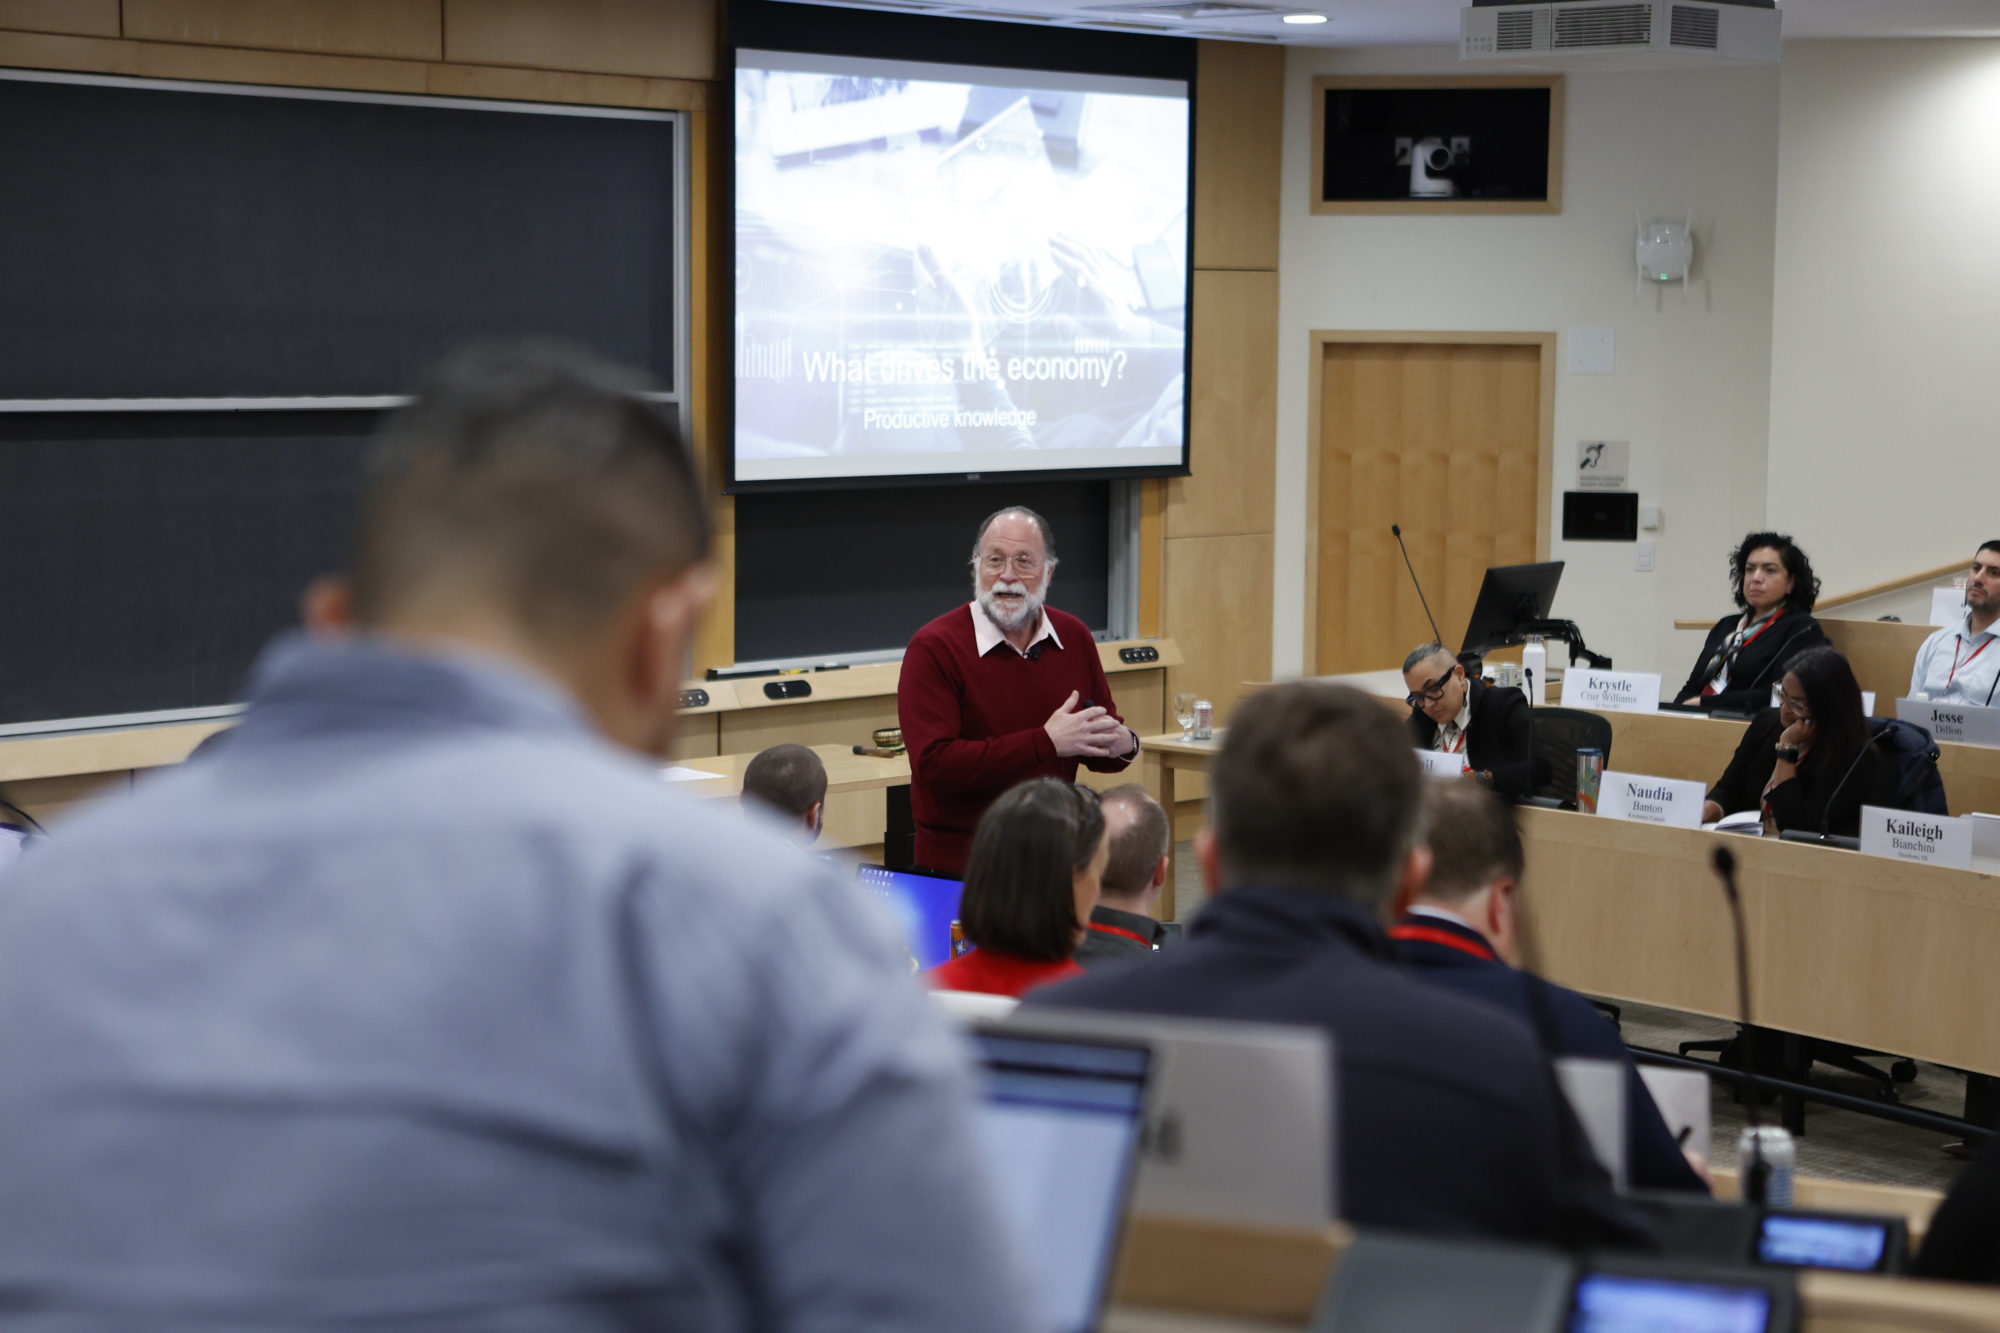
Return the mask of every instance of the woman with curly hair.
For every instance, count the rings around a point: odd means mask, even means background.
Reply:
[[[1827,646],[1827,639],[1811,613],[1821,586],[1805,553],[1787,535],[1759,531],[1746,536],[1730,556],[1730,580],[1738,613],[1724,617],[1711,629],[1687,681],[1675,696],[1680,705],[1750,714],[1769,707],[1772,687],[1792,659],[1810,648]]]

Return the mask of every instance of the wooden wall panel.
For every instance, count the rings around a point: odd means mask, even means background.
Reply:
[[[1185,665],[1168,671],[1168,694],[1192,691],[1213,702],[1218,725],[1232,713],[1243,682],[1270,679],[1273,570],[1273,537],[1268,533],[1170,539],[1166,542],[1166,611],[1169,626],[1186,626],[1173,634],[1184,655]]]
[[[123,36],[133,39],[435,61],[443,58],[441,0],[123,0]]]
[[[1279,250],[1279,183],[1281,168],[1285,51],[1280,47],[1204,40],[1199,45],[1195,109],[1194,264],[1197,269],[1277,269]]]
[[[445,59],[452,62],[523,66],[699,80],[718,79],[717,6],[712,0],[445,0]]]
[[[0,28],[116,38],[120,35],[120,0],[0,0]]]
[[[1168,532],[1172,538],[1266,532],[1274,529],[1278,275],[1271,271],[1197,271],[1194,276],[1191,397],[1191,476],[1168,481]]]

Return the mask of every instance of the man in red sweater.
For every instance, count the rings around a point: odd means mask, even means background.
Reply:
[[[1120,720],[1090,630],[1076,617],[1043,605],[1056,560],[1047,521],[1027,508],[1013,507],[996,512],[983,523],[973,551],[974,601],[933,620],[917,632],[906,648],[899,683],[899,719],[912,767],[911,796],[917,865],[961,875],[980,816],[997,796],[1021,781],[1046,776],[1073,782],[1079,763],[1099,772],[1121,772],[1139,753],[1139,737]]]

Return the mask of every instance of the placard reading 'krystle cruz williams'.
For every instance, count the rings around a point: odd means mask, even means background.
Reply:
[[[1562,707],[1606,711],[1657,712],[1661,697],[1661,675],[1597,669],[1571,669],[1564,674],[1561,698]]]

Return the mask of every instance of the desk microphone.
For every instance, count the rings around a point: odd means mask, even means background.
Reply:
[[[1751,1160],[1741,1165],[1742,1197],[1749,1204],[1762,1208],[1766,1201],[1771,1168],[1762,1153],[1760,1091],[1757,1082],[1756,1028],[1752,1025],[1746,931],[1736,876],[1736,859],[1727,846],[1717,845],[1712,850],[1712,868],[1719,878],[1730,910],[1734,935],[1740,1018],[1742,1024],[1746,1071],[1747,1119],[1751,1132],[1744,1140],[1751,1145]]]
[[[1860,749],[1828,799],[1823,811],[1820,829],[1821,841],[1827,841],[1832,837],[1830,829],[1831,817],[1837,801],[1844,792],[1871,750],[1884,733],[1869,728],[1868,739]]]
[[[1442,635],[1439,631],[1411,562],[1398,524],[1391,524],[1391,530],[1397,541],[1409,573],[1434,634],[1434,640],[1442,646],[1444,642]]]

